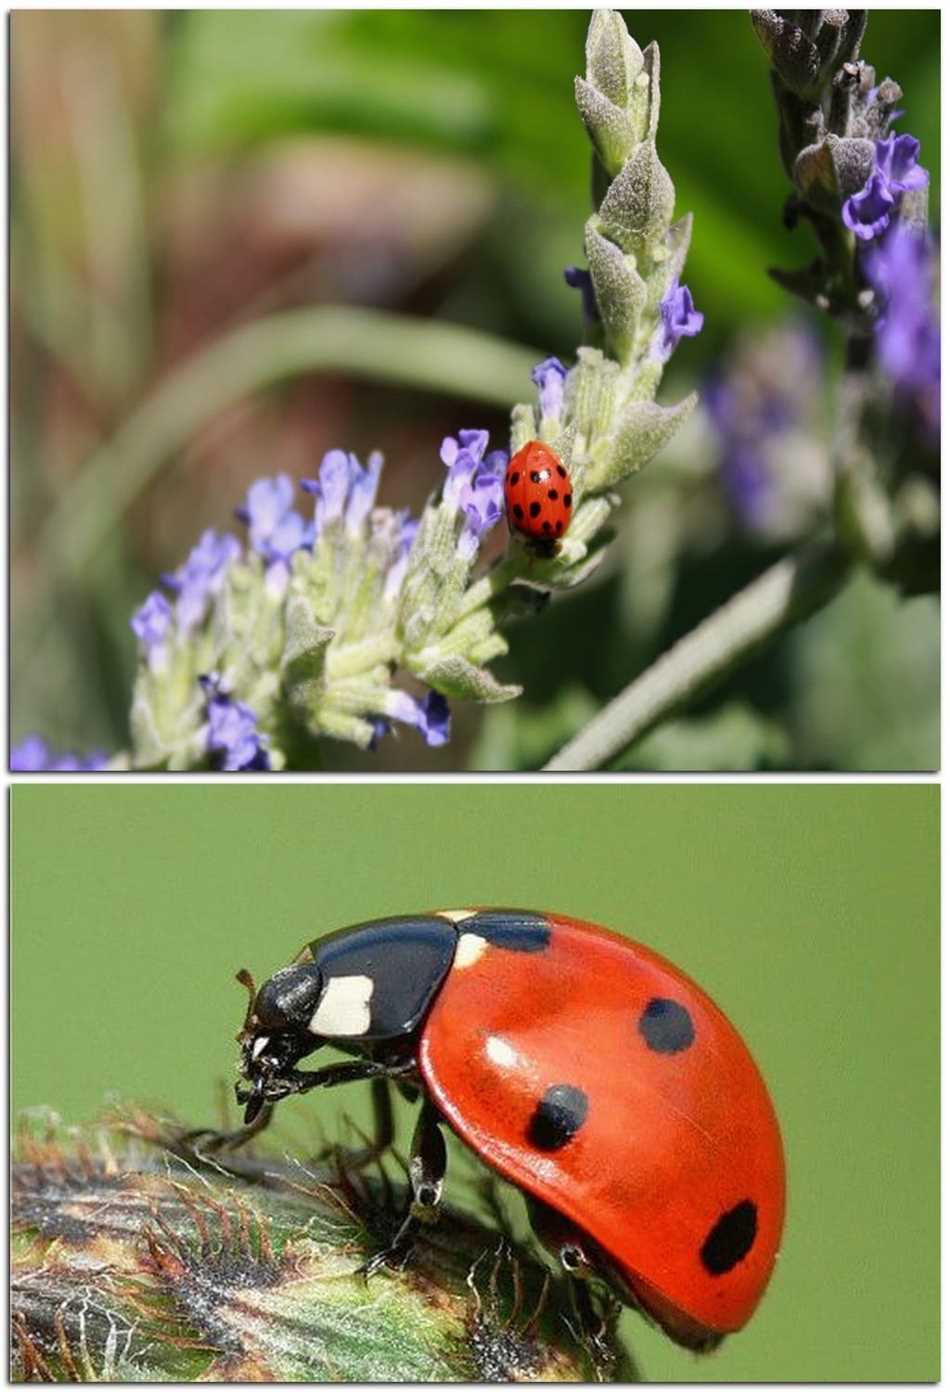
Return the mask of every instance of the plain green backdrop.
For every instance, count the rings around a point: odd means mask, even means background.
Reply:
[[[476,903],[551,908],[604,923],[653,945],[696,977],[741,1028],[770,1084],[786,1139],[790,1206],[785,1242],[771,1287],[751,1325],[705,1362],[675,1348],[631,1313],[624,1328],[647,1380],[926,1381],[939,1377],[938,1326],[938,790],[931,787],[375,785],[16,788],[13,798],[13,1100],[16,1108],[49,1104],[71,1122],[91,1119],[110,1094],[159,1104],[194,1123],[213,1122],[222,1080],[232,1082],[244,997],[232,976],[243,965],[265,978],[316,934],[382,914]],[[311,1098],[285,1103],[291,1135],[319,1110]],[[355,1088],[321,1100],[322,1116],[335,1104],[360,1117],[364,1100]],[[467,1165],[456,1150],[448,1182],[464,1203]]]

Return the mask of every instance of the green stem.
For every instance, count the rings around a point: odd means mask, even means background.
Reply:
[[[580,771],[601,768],[648,731],[744,661],[765,642],[823,607],[842,587],[850,571],[851,562],[838,543],[826,540],[812,545],[774,565],[689,633],[635,680],[544,766],[546,771]]]

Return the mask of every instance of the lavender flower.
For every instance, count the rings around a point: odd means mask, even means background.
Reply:
[[[922,188],[928,184],[929,174],[916,162],[920,147],[918,141],[910,135],[896,135],[892,133],[884,140],[875,142],[875,165],[863,189],[845,201],[842,207],[842,219],[846,227],[861,241],[871,241],[881,236],[889,226],[891,217],[899,204],[902,193]]]
[[[585,318],[593,322],[599,322],[600,316],[590,271],[574,266],[570,266],[564,269],[564,278],[569,287],[581,290],[583,313]]]
[[[495,451],[485,457],[490,435],[487,431],[461,430],[457,438],[445,437],[439,454],[449,471],[443,486],[443,499],[465,516],[465,526],[459,540],[459,551],[467,561],[473,560],[483,537],[501,519],[503,508],[503,477],[508,455],[503,451]]]
[[[324,455],[317,480],[302,480],[301,487],[316,497],[315,516],[316,535],[320,535],[329,524],[342,519],[351,535],[357,533],[373,506],[383,462],[382,456],[378,451],[372,452],[365,470],[354,454],[336,448]]]
[[[861,241],[869,241],[877,237],[887,228],[896,201],[883,174],[876,171],[870,175],[866,184],[862,190],[845,201],[842,207],[842,219],[846,227]]]
[[[152,670],[158,670],[163,666],[167,641],[172,630],[174,619],[172,606],[164,594],[157,590],[152,592],[131,618],[130,626],[144,649]]]
[[[537,365],[532,371],[532,380],[539,390],[539,402],[542,418],[551,417],[560,420],[564,396],[564,385],[567,374],[567,370],[556,357],[549,357]]]
[[[935,429],[939,421],[940,344],[939,324],[934,299],[936,259],[929,235],[898,222],[878,245],[870,249],[862,260],[863,269],[881,307],[875,330],[878,357],[885,371],[900,391],[917,397],[929,426]]]
[[[69,753],[57,756],[40,736],[30,735],[11,749],[10,760],[11,772],[88,772],[104,769],[108,759],[102,752],[95,752],[87,756],[80,756]]]
[[[258,731],[256,714],[249,706],[226,693],[217,673],[198,678],[206,696],[207,732],[207,749],[215,768],[221,771],[265,771],[270,769],[270,761],[266,746],[266,739]]]
[[[292,556],[298,550],[311,547],[314,539],[314,526],[293,509],[294,486],[288,474],[281,474],[274,478],[261,478],[249,487],[244,505],[236,509],[236,516],[248,526],[251,546],[267,562],[267,585],[272,595],[279,598],[286,586]]]
[[[418,701],[404,691],[392,690],[387,697],[385,713],[387,717],[413,726],[418,729],[430,747],[441,747],[449,741],[451,729],[451,718],[447,700],[438,692],[430,690],[424,700]]]
[[[691,292],[676,279],[672,284],[660,303],[662,326],[656,351],[660,361],[666,362],[682,338],[695,336],[702,330],[704,323],[704,314],[694,308]]]
[[[162,575],[163,583],[177,595],[175,610],[180,632],[187,634],[198,626],[204,619],[210,600],[221,591],[229,566],[242,554],[238,539],[229,534],[218,534],[214,529],[207,529],[182,566],[177,571]]]

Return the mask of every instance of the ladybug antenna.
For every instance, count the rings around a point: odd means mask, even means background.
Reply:
[[[247,968],[241,968],[236,975],[236,979],[248,992],[248,1004],[242,1028],[237,1038],[240,1043],[245,1037],[252,1032],[253,1009],[257,994],[257,989],[253,977]]]

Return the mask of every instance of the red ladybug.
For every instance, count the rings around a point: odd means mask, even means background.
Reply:
[[[505,477],[504,490],[506,512],[509,528],[535,541],[553,543],[564,534],[569,525],[573,506],[572,483],[565,467],[554,451],[543,442],[535,440],[522,447],[510,460]]]
[[[371,1078],[380,1104],[377,1153],[392,1141],[387,1078],[423,1101],[410,1164],[413,1206],[390,1247],[370,1263],[369,1270],[408,1250],[416,1226],[440,1201],[445,1169],[444,1122],[493,1169],[525,1192],[539,1236],[557,1252],[568,1275],[601,1274],[621,1295],[686,1347],[706,1352],[749,1320],[769,1281],[782,1235],[785,1184],[782,1141],[768,1091],[742,1038],[710,998],[680,970],[648,948],[593,924],[555,914],[506,909],[464,909],[385,919],[349,927],[314,941],[254,994],[241,1036],[245,1130],[217,1139],[234,1145],[265,1126],[275,1102],[289,1094]],[[297,1071],[298,1061],[328,1042],[355,1057],[311,1072]]]

